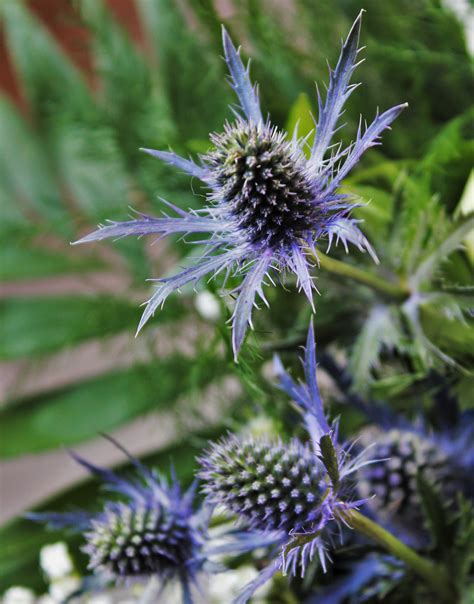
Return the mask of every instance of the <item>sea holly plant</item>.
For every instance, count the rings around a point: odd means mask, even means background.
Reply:
[[[133,457],[119,444],[111,438],[106,437],[127,456],[133,467],[134,475],[126,477],[93,464],[72,452],[73,458],[90,473],[101,481],[102,488],[109,494],[98,511],[77,510],[64,512],[50,512],[30,513],[26,516],[34,521],[46,524],[50,530],[66,529],[81,534],[85,541],[82,549],[89,559],[88,568],[97,579],[93,582],[85,580],[82,591],[101,590],[111,585],[148,584],[143,596],[143,602],[156,601],[170,584],[175,583],[181,586],[183,604],[191,604],[194,600],[192,592],[200,589],[200,579],[208,573],[221,572],[225,569],[211,559],[217,553],[244,553],[254,547],[254,542],[245,532],[233,531],[228,535],[219,534],[219,543],[214,543],[209,534],[209,526],[212,511],[209,506],[196,501],[197,480],[184,492],[173,470],[170,480]],[[272,538],[267,538],[261,544],[272,543]]]
[[[323,242],[330,247],[332,242],[341,242],[346,249],[349,243],[368,253],[377,262],[376,254],[350,214],[358,202],[340,190],[341,182],[358,162],[367,149],[379,143],[380,136],[407,105],[398,105],[377,116],[367,128],[360,123],[355,142],[346,148],[333,142],[346,101],[357,86],[350,81],[359,60],[359,39],[362,17],[362,11],[355,21],[343,45],[336,67],[331,72],[325,101],[318,92],[319,114],[313,143],[306,158],[307,141],[294,134],[291,139],[262,115],[257,88],[250,83],[249,68],[245,68],[225,29],[223,33],[224,54],[230,74],[230,82],[240,102],[234,110],[235,120],[225,124],[223,132],[211,135],[212,150],[200,157],[198,163],[178,156],[172,152],[144,148],[145,152],[184,171],[207,186],[206,206],[198,210],[185,211],[167,201],[163,201],[175,214],[157,218],[145,215],[123,222],[111,222],[81,239],[77,243],[130,236],[183,234],[204,234],[208,238],[197,242],[206,249],[192,266],[171,277],[159,279],[159,285],[147,304],[139,325],[139,331],[171,293],[206,276],[224,275],[224,286],[229,276],[242,277],[241,283],[234,292],[237,296],[232,318],[234,355],[238,356],[257,298],[267,303],[263,290],[265,282],[286,272],[293,273],[312,306],[315,287],[312,274],[313,265],[318,262],[317,250]]]
[[[354,443],[344,444],[339,443],[337,421],[330,426],[326,418],[316,376],[316,359],[313,326],[311,322],[307,338],[304,362],[305,383],[294,381],[276,358],[276,369],[281,387],[292,399],[301,413],[309,438],[309,445],[295,438],[288,443],[263,439],[241,439],[235,436],[230,436],[212,445],[201,458],[201,470],[200,474],[208,500],[231,513],[254,534],[257,547],[259,534],[262,540],[273,536],[276,548],[273,557],[257,578],[244,588],[235,604],[243,604],[249,600],[255,591],[279,571],[291,577],[299,575],[303,578],[313,558],[318,558],[324,571],[336,534],[342,535],[342,527],[349,527],[374,541],[404,562],[449,600],[450,589],[449,580],[442,568],[423,558],[380,526],[357,510],[369,500],[354,498],[354,477],[364,471],[366,467],[382,461],[368,455],[368,449],[352,456]]]

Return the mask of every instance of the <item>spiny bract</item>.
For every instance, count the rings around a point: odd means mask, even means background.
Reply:
[[[280,570],[285,574],[304,576],[308,563],[318,555],[322,566],[326,569],[327,545],[333,531],[339,527],[339,512],[345,512],[362,504],[363,500],[355,501],[352,497],[352,482],[350,478],[361,466],[364,452],[351,459],[350,450],[337,442],[337,424],[331,428],[326,419],[317,383],[314,333],[312,321],[308,331],[304,362],[305,383],[296,383],[284,369],[277,357],[275,367],[281,389],[289,395],[301,412],[311,444],[304,444],[295,438],[287,444],[280,441],[245,439],[232,436],[212,445],[201,458],[201,477],[208,500],[234,514],[256,534],[253,538],[257,547],[271,536],[277,552],[255,580],[243,589],[235,604],[244,604],[258,588]]]
[[[252,86],[249,75],[227,33],[223,30],[224,55],[230,72],[230,79],[240,104],[235,123],[226,124],[223,133],[210,136],[215,149],[200,158],[199,164],[170,152],[144,149],[147,153],[179,168],[202,181],[209,190],[207,205],[197,211],[185,211],[165,201],[177,216],[156,218],[144,215],[126,222],[113,222],[82,238],[78,243],[135,235],[208,234],[204,242],[200,236],[197,241],[208,250],[192,266],[169,278],[163,279],[148,302],[139,325],[139,331],[171,293],[188,283],[224,272],[224,288],[229,274],[242,276],[233,313],[233,347],[236,358],[243,341],[257,297],[266,302],[262,287],[273,273],[293,272],[312,306],[315,287],[311,273],[317,254],[317,248],[324,240],[330,248],[332,240],[341,241],[346,249],[350,243],[367,252],[377,261],[375,253],[350,214],[357,204],[351,196],[338,191],[342,181],[357,163],[367,149],[379,143],[380,135],[407,105],[398,105],[377,116],[365,130],[360,123],[355,142],[346,149],[332,143],[345,102],[357,85],[349,83],[357,63],[362,11],[344,43],[336,68],[330,71],[330,80],[325,101],[318,95],[319,116],[313,146],[309,149],[306,141],[298,139],[297,132],[290,138],[263,119],[256,87]]]

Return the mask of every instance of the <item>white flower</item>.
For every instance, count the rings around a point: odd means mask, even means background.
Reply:
[[[68,551],[66,544],[62,542],[57,542],[43,547],[40,552],[40,566],[49,579],[55,579],[62,578],[70,574],[74,571],[73,563]]]
[[[35,596],[34,592],[29,589],[19,586],[15,586],[10,588],[4,593],[3,600],[3,604],[34,604],[35,600]]]
[[[49,593],[53,600],[58,603],[62,602],[75,591],[78,589],[81,584],[80,578],[76,576],[68,576],[56,580],[51,583],[49,589]]]
[[[208,598],[209,604],[220,604],[233,601],[238,595],[244,586],[256,578],[258,574],[255,568],[249,565],[245,565],[235,570],[221,573],[210,577],[208,589]],[[257,591],[252,601],[256,604],[263,604],[266,594],[267,596],[272,583],[268,583]]]
[[[102,594],[98,594],[93,596],[89,599],[87,600],[88,604],[113,604],[113,600],[111,595],[104,593]]]
[[[48,594],[44,594],[46,595],[43,595],[36,600],[36,604],[56,604],[56,601]]]
[[[195,299],[195,305],[196,309],[202,318],[212,322],[217,321],[220,317],[220,306],[218,300],[215,295],[209,292],[204,290],[197,295]]]

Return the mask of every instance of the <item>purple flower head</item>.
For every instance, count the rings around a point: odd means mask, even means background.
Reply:
[[[181,582],[184,602],[191,602],[190,587],[207,561],[205,550],[209,512],[207,508],[195,508],[193,503],[197,482],[183,493],[174,475],[171,483],[133,458],[129,456],[136,469],[136,477],[125,479],[109,470],[98,467],[73,454],[75,460],[93,474],[102,480],[104,489],[114,492],[118,497],[104,503],[101,510],[95,513],[82,512],[56,513],[31,513],[27,516],[33,520],[46,523],[50,528],[67,528],[83,533],[86,543],[82,550],[89,556],[88,568],[106,581],[111,580],[115,582],[141,580],[154,576],[162,581],[163,586],[169,581],[175,579]]]
[[[429,484],[439,496],[445,507],[450,508],[456,507],[456,494],[461,493],[474,500],[474,444],[472,423],[468,423],[462,428],[446,434],[431,433],[423,427],[408,426],[401,428],[393,428],[385,431],[377,426],[366,428],[361,434],[359,442],[362,446],[377,443],[370,449],[369,458],[380,461],[360,468],[357,477],[358,490],[362,497],[374,495],[366,505],[378,520],[413,546],[425,546],[429,538],[423,506],[420,480]]]
[[[314,143],[307,158],[305,154],[307,143],[295,134],[292,139],[262,118],[257,89],[250,82],[249,69],[245,68],[225,29],[223,33],[224,54],[230,73],[230,81],[239,101],[235,122],[225,124],[223,133],[211,135],[213,150],[200,157],[199,164],[170,152],[142,149],[147,153],[177,167],[202,181],[209,190],[206,206],[197,211],[184,211],[166,202],[176,215],[156,218],[144,215],[126,222],[113,222],[82,238],[78,243],[136,235],[205,234],[205,252],[194,265],[171,277],[159,280],[158,287],[148,302],[139,325],[139,331],[171,293],[188,283],[219,274],[242,276],[233,313],[233,347],[236,358],[243,341],[257,297],[266,303],[262,285],[276,273],[292,272],[312,305],[315,286],[311,275],[312,261],[321,242],[341,241],[347,251],[348,242],[367,252],[377,261],[374,251],[350,214],[356,205],[351,197],[338,191],[342,181],[367,149],[377,144],[381,134],[407,105],[398,105],[381,114],[365,129],[360,124],[355,142],[346,149],[332,141],[345,103],[357,85],[349,82],[358,63],[358,46],[362,11],[354,23],[342,49],[336,68],[331,71],[325,102],[318,93],[319,116]]]
[[[257,579],[246,587],[236,602],[244,604],[256,589],[279,570],[293,576],[299,572],[303,577],[308,563],[317,555],[325,569],[327,554],[327,545],[336,529],[340,528],[339,511],[357,507],[364,501],[354,501],[351,496],[352,488],[349,477],[364,465],[363,453],[351,459],[350,448],[340,445],[337,440],[337,426],[330,427],[325,416],[316,378],[316,361],[313,328],[311,323],[308,335],[304,363],[306,383],[296,383],[283,368],[278,359],[276,363],[282,389],[290,395],[302,413],[310,439],[310,445],[294,439],[289,443],[260,439],[240,439],[234,435],[212,445],[201,459],[202,469],[200,473],[208,500],[227,509],[255,534],[256,544],[260,534],[263,539],[272,534],[277,553],[270,565],[264,569]]]

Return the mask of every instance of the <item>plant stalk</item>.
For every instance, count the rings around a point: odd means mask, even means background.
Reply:
[[[366,285],[376,291],[392,299],[401,301],[407,298],[410,293],[408,289],[400,284],[392,283],[378,276],[358,268],[350,264],[331,258],[319,251],[316,259],[320,267],[329,272],[335,274],[349,278],[359,283]]]
[[[449,578],[444,568],[421,556],[390,533],[380,526],[359,512],[353,509],[338,508],[337,513],[338,517],[352,528],[375,542],[402,561],[426,581],[428,585],[448,602],[453,601],[453,589],[450,584]]]

